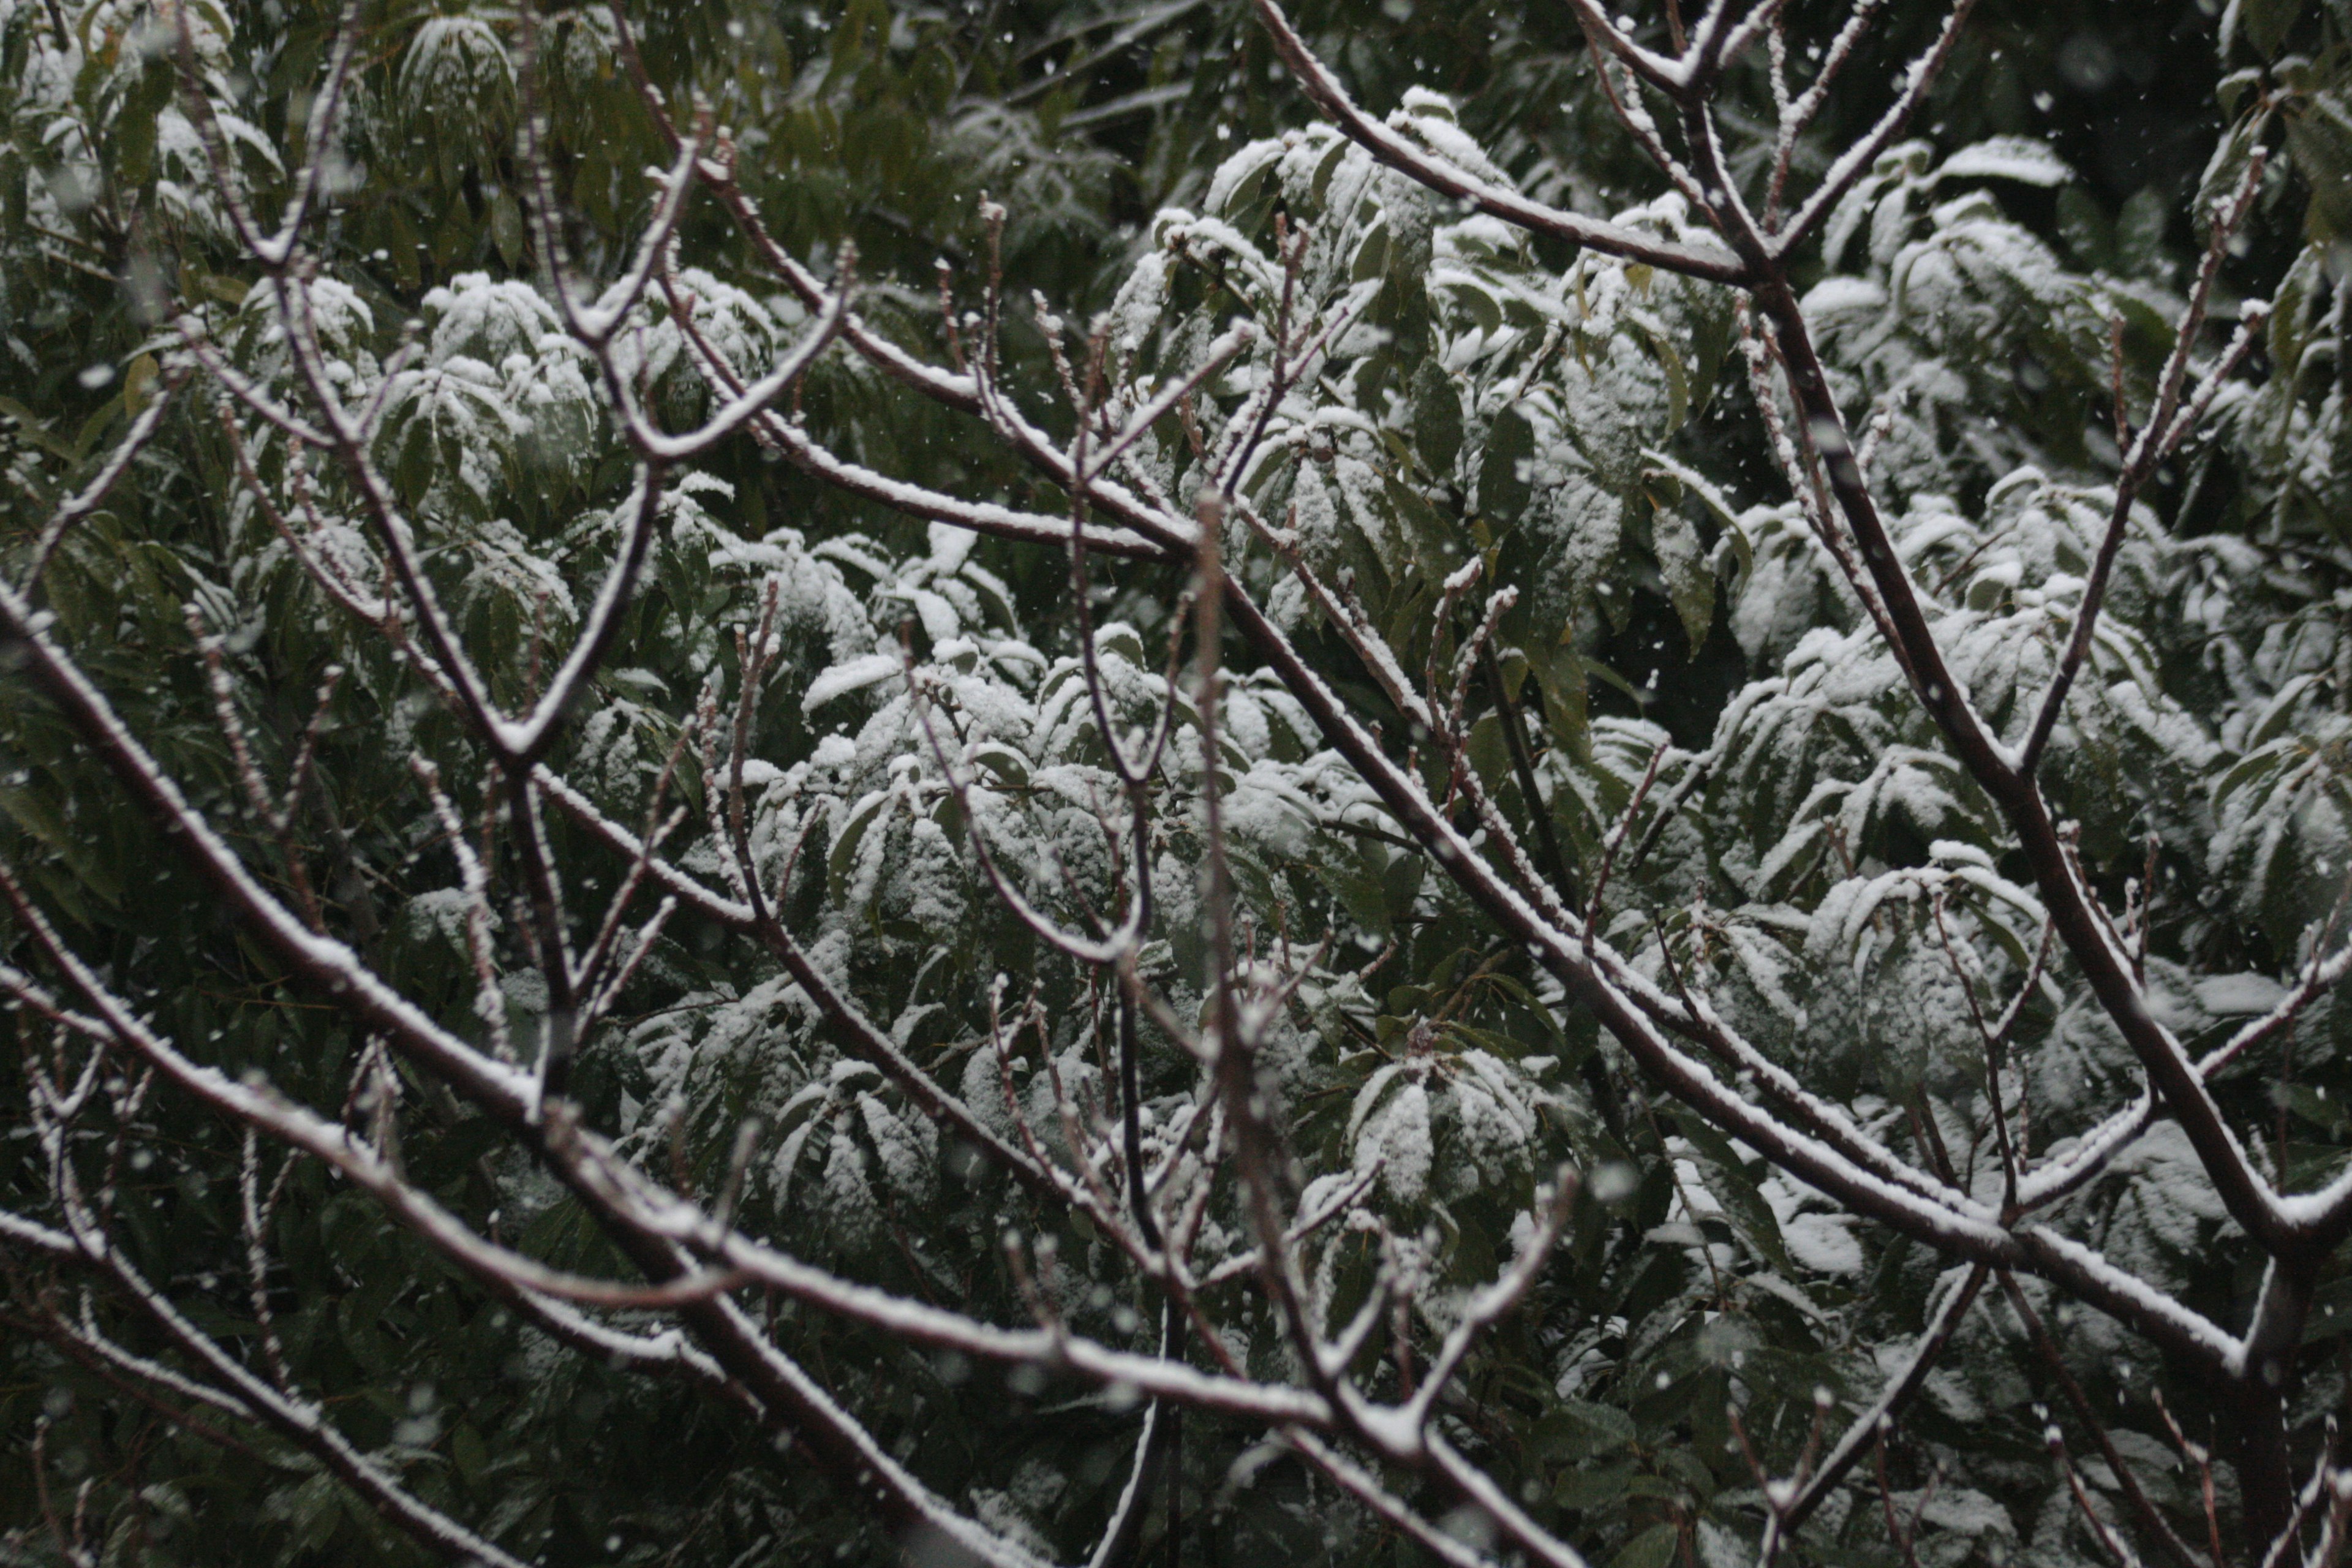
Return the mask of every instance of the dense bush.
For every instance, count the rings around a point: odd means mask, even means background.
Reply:
[[[2332,1414],[2346,1398],[2352,1079],[2344,1052],[2352,579],[2352,16],[2338,0],[2235,0],[2220,16],[2098,5],[1468,8],[1208,4],[525,10],[0,0],[0,981],[15,1040],[0,1178],[0,1556],[13,1562],[969,1563],[2336,1563],[2352,1515]]]

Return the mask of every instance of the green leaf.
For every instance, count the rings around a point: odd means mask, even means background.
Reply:
[[[116,158],[114,176],[122,185],[142,187],[153,175],[158,118],[172,98],[175,73],[167,59],[160,54],[148,58],[117,111],[113,132]]]
[[[1493,416],[1478,474],[1478,502],[1481,511],[1491,520],[1504,523],[1517,521],[1526,510],[1532,492],[1528,468],[1534,453],[1533,430],[1527,419],[1514,409],[1505,408]]]
[[[1592,664],[1570,646],[1557,645],[1528,650],[1528,660],[1543,700],[1543,713],[1555,744],[1561,746],[1580,765],[1591,764],[1591,722],[1587,675]],[[1564,790],[1556,797],[1555,805],[1565,807],[1570,797]]]
[[[1450,475],[1463,441],[1464,432],[1459,395],[1450,377],[1435,359],[1425,360],[1412,380],[1414,437],[1418,451],[1432,475],[1443,479]]]
[[[892,800],[887,793],[877,791],[858,801],[828,851],[827,863],[831,895],[836,900],[845,899],[858,847],[866,834],[878,822],[883,821]]]
[[[2311,216],[2318,232],[2336,238],[2352,237],[2352,106],[2341,93],[2319,92],[2307,95],[2292,107],[2285,122],[2288,145],[2297,169],[2311,190]],[[2204,188],[2200,190],[2200,202],[2210,200]],[[2210,170],[2206,183],[2213,183]]]
[[[1416,488],[1392,477],[1383,483],[1383,491],[1393,515],[1408,532],[1407,547],[1416,563],[1438,566],[1449,565],[1456,557],[1456,535],[1444,518]],[[1410,563],[1400,561],[1394,574],[1401,582]]]
[[[124,412],[125,394],[118,391],[86,419],[78,431],[72,456],[76,461],[81,460],[93,449],[100,438]]]
[[[11,397],[0,395],[0,413],[16,421],[20,435],[53,455],[71,461],[79,457],[74,447],[49,431],[42,421],[23,404]]]
[[[1712,559],[1693,524],[1679,507],[1668,505],[1654,510],[1653,538],[1659,568],[1694,658],[1706,641],[1713,623],[1717,586]]]
[[[1677,1109],[1674,1117],[1675,1125],[1689,1142],[1706,1180],[1707,1190],[1720,1203],[1733,1228],[1750,1247],[1775,1268],[1794,1273],[1794,1266],[1786,1250],[1777,1218],[1724,1136],[1695,1113]]]
[[[2116,247],[2114,227],[2093,195],[2080,184],[2069,184],[2060,190],[2054,201],[2057,229],[2078,263],[2085,268],[2106,268],[2114,267]]]
[[[520,266],[524,258],[525,249],[523,219],[517,200],[509,191],[501,186],[491,197],[489,203],[490,229],[494,244],[500,257],[509,268]]]
[[[1381,879],[1386,908],[1391,921],[1402,921],[1410,916],[1427,872],[1427,861],[1420,854],[1409,853],[1398,857],[1391,862]]]
[[[1390,929],[1391,903],[1380,858],[1382,852],[1374,843],[1359,841],[1354,856],[1315,862],[1314,874],[1337,896],[1349,917],[1369,932],[1384,936]]]
[[[1574,1399],[1566,1399],[1537,1423],[1532,1443],[1535,1451],[1549,1459],[1574,1463],[1634,1444],[1637,1433],[1630,1415],[1612,1406]]]
[[[2141,189],[2125,202],[2115,224],[2115,247],[2117,262],[2124,270],[2145,274],[2154,271],[2161,263],[2161,245],[2170,219],[2171,199],[2166,191],[2153,184]]]
[[[284,1516],[294,1524],[296,1544],[304,1553],[320,1548],[332,1535],[340,1518],[338,1500],[340,1489],[335,1478],[323,1473],[310,1478],[296,1487],[280,1505]]]
[[[2266,57],[2275,54],[2305,8],[2305,0],[2240,0],[2239,16],[2249,42],[2261,54]]]
[[[1654,1525],[1633,1540],[1612,1560],[1611,1568],[1668,1568],[1675,1560],[1680,1542],[1679,1527],[1670,1522]]]
[[[2326,1099],[2324,1092],[2302,1084],[2281,1084],[2273,1087],[2273,1099],[2304,1120],[2330,1133],[2341,1133],[2347,1121],[2346,1103]]]
[[[122,396],[125,413],[135,417],[148,402],[161,369],[152,353],[141,354],[132,363],[126,373]]]
[[[458,1472],[469,1484],[478,1482],[489,1464],[488,1448],[479,1434],[470,1422],[460,1421],[451,1435],[450,1454]]]
[[[1480,717],[1472,727],[1465,747],[1473,768],[1490,797],[1498,792],[1510,772],[1509,753],[1499,713],[1490,712]]]
[[[1636,1473],[1633,1465],[1626,1463],[1594,1470],[1571,1471],[1555,1488],[1554,1500],[1560,1508],[1588,1512],[1609,1507],[1623,1500],[1631,1492]]]

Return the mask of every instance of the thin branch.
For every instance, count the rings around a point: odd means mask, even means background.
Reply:
[[[2221,1568],[2218,1560],[2210,1564],[2180,1537],[2144,1492],[2134,1472],[2127,1467],[2066,1362],[2063,1353],[2011,1273],[2002,1269],[1998,1276],[2004,1295],[2054,1377],[2079,1422],[2088,1430],[2141,1525],[2184,1568]],[[2063,1465],[2063,1449],[2057,1448],[2057,1427],[2050,1426],[2051,1440]],[[2105,1526],[2092,1514],[2094,1523],[2104,1532]],[[2083,1500],[2085,1513],[2089,1512],[2087,1499]]]
[[[1307,48],[1276,0],[1256,0],[1257,10],[1276,48],[1307,94],[1350,137],[1379,160],[1407,174],[1431,188],[1526,228],[1599,252],[1655,266],[1666,271],[1716,282],[1742,282],[1748,270],[1732,255],[1700,250],[1552,207],[1486,181],[1422,149],[1398,132],[1375,121],[1356,106],[1336,77]]]
[[[2180,393],[2229,243],[2246,217],[2260,189],[2265,158],[2257,148],[2233,195],[2215,206],[2208,246],[2158,384],[2157,399],[2147,420],[2126,453],[2116,479],[2111,516],[2086,578],[2070,636],[2018,758],[2018,770],[2032,774],[2053,732],[2073,683],[2088,655],[2115,562],[2128,531],[2132,511],[2141,488],[2190,430],[2210,398],[2251,350],[2266,311],[2259,303],[2244,307],[2238,334],[2205,378],[2208,397],[2192,405],[2187,418],[2178,417]],[[2118,383],[2116,418],[2125,418]]]
[[[1772,236],[1769,254],[1776,266],[1790,257],[1808,241],[1853,187],[1874,167],[1879,156],[1901,135],[1946,65],[1974,5],[1974,0],[1955,0],[1944,26],[1931,47],[1906,68],[1895,100],[1865,134],[1843,152],[1786,226]]]
[[[151,397],[88,486],[58,507],[36,540],[18,590],[29,595],[53,555],[73,526],[99,510],[154,436],[173,406],[177,391],[189,374],[189,367],[176,356],[167,361]]]
[[[1978,1294],[1990,1270],[1983,1265],[1973,1266],[1958,1287],[1947,1293],[1913,1345],[1901,1371],[1886,1381],[1876,1399],[1850,1424],[1809,1480],[1802,1483],[1783,1511],[1790,1533],[1801,1527],[1841,1481],[1865,1449],[1894,1424],[1924,1384]]]

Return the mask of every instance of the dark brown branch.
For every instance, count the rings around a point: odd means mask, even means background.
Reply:
[[[2216,1568],[2182,1540],[2146,1494],[2112,1440],[2068,1365],[2062,1351],[2009,1270],[2000,1270],[1998,1279],[2007,1299],[2043,1359],[2081,1425],[2088,1430],[2141,1524],[2183,1568]]]

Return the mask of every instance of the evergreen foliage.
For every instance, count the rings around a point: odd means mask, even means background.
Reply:
[[[913,1563],[2335,1564],[2352,1521],[2336,1415],[2352,1394],[2352,1016],[2337,999],[2352,944],[2352,10],[2340,0],[2100,4],[1423,6],[1192,0],[501,9],[233,0],[0,0],[0,984],[16,1047],[0,1071],[0,1562]]]

